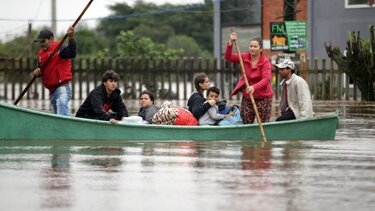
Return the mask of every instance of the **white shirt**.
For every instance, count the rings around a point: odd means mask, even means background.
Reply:
[[[296,118],[297,119],[302,118],[313,117],[312,103],[310,91],[307,82],[302,78],[293,73],[290,79],[286,81],[285,82],[287,85],[287,95],[288,105],[289,107],[293,112]],[[284,83],[284,81],[285,80],[283,80],[280,84]]]

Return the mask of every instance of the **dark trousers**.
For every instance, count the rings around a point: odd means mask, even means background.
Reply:
[[[287,109],[286,111],[281,113],[281,116],[277,117],[276,120],[276,121],[280,121],[289,120],[296,119],[296,118],[292,110],[291,109]]]

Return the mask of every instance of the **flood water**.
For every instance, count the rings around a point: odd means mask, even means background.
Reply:
[[[314,102],[315,112],[324,112],[335,111],[338,107],[341,111],[339,127],[334,141],[275,141],[264,145],[254,141],[243,141],[197,142],[193,141],[149,142],[94,142],[32,141],[0,141],[0,210],[161,210],[259,210],[263,211],[274,210],[362,210],[375,210],[375,103]]]

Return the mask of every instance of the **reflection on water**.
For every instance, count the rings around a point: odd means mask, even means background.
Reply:
[[[71,207],[73,202],[74,197],[72,195],[71,189],[70,164],[70,160],[69,147],[65,146],[52,146],[50,149],[51,153],[50,164],[52,165],[44,167],[41,171],[40,177],[42,178],[40,188],[42,191],[41,198],[41,208],[45,209],[52,208],[64,208]]]
[[[83,161],[91,165],[96,166],[103,167],[107,172],[115,171],[113,172],[121,170],[117,167],[121,166],[122,162],[119,155],[122,155],[124,150],[122,148],[118,147],[87,147],[89,148],[84,148],[80,150],[81,152],[79,153],[87,154],[85,153],[96,155],[95,157]]]
[[[278,141],[267,144],[246,141],[230,142],[197,142],[193,141],[169,142],[130,142],[112,141],[68,142],[52,140],[44,141],[0,141],[0,210],[263,210],[373,210],[375,203],[374,191],[375,187],[375,131],[374,104],[341,105],[337,102],[329,105],[316,105],[315,111],[334,111],[337,107],[341,109],[341,118],[335,141]]]

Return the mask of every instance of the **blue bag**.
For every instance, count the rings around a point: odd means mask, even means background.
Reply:
[[[228,125],[242,125],[243,123],[240,113],[240,111],[238,107],[237,106],[233,106],[231,109],[234,113],[234,115],[226,118],[222,120],[217,124],[221,126]]]
[[[229,113],[231,110],[231,108],[227,106],[226,105],[227,101],[225,100],[220,100],[222,101],[218,101],[216,104],[218,107],[219,112],[217,113],[221,114],[226,115],[224,114],[229,114]]]

